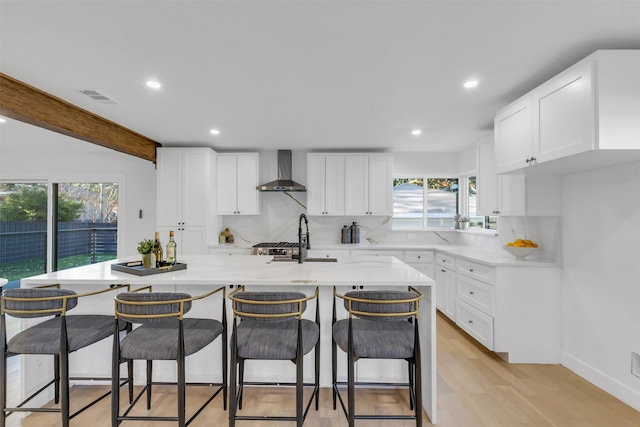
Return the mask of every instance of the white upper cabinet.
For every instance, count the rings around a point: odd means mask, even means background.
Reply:
[[[210,230],[219,228],[218,218],[215,214],[215,179],[216,153],[210,148],[171,148],[157,148],[157,223],[156,230],[161,233],[161,242],[166,245],[169,231],[174,231],[178,252],[178,261],[185,254],[206,254],[209,238],[212,234]]]
[[[345,170],[344,155],[336,154],[307,154],[307,215],[337,215],[341,216],[345,214]]]
[[[497,113],[494,121],[497,173],[504,173],[544,164],[547,172],[564,173],[628,161],[640,157],[640,50],[612,50],[596,52],[543,84]],[[615,150],[603,155],[598,152],[603,150]]]
[[[157,148],[157,222],[159,226],[207,226],[210,219],[212,205],[210,201],[211,175],[212,164],[215,157],[215,152],[208,148]]]
[[[561,177],[556,175],[533,175],[525,176],[524,173],[500,175],[496,174],[496,156],[494,156],[494,143],[491,141],[480,144],[478,148],[478,196],[477,213],[481,215],[492,216],[492,215],[519,216],[529,215],[534,216],[559,216],[561,212]]]
[[[531,97],[526,95],[502,110],[495,116],[494,127],[496,145],[495,156],[498,172],[502,172],[519,169],[529,164],[533,155],[533,121]]]
[[[257,189],[259,176],[259,157],[258,153],[221,153],[218,155],[217,168],[217,180],[218,184],[217,199],[217,209],[219,215],[255,215],[260,214],[259,193]]]
[[[352,155],[345,155],[345,215],[379,215],[386,216],[392,214],[392,156],[387,154],[374,154]]]
[[[477,197],[476,214],[483,216],[494,216],[500,213],[497,196],[498,194],[498,185],[497,181],[498,177],[496,171],[496,157],[494,153],[494,145],[493,140],[479,144],[477,155]]]
[[[594,90],[592,83],[593,67],[593,61],[582,61],[539,87],[532,92],[533,115],[534,120],[533,137],[534,142],[531,162],[544,162],[587,151],[595,148],[595,139],[593,134],[595,105]]]

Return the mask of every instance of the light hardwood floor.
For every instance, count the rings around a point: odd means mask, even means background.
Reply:
[[[640,413],[616,399],[559,365],[510,365],[479,345],[438,312],[437,326],[438,364],[438,425],[449,427],[497,426],[622,427],[640,426]],[[260,413],[293,413],[293,390],[250,389],[246,391],[243,413],[253,409]],[[356,407],[366,413],[402,411],[409,412],[406,391],[365,390],[358,393]],[[305,427],[330,427],[347,425],[341,410],[332,410],[330,389],[321,389],[320,411],[310,410]],[[106,398],[103,402],[73,419],[71,426],[110,427],[110,400]],[[228,415],[217,398],[190,426],[197,427],[223,426],[227,424]],[[8,427],[55,427],[60,425],[58,414],[31,414],[20,421],[14,414],[8,418]],[[175,403],[173,388],[154,388],[153,414],[173,414]],[[72,407],[79,407],[99,391],[101,387],[77,386],[72,388]],[[407,427],[416,425],[410,421],[357,421],[357,427],[391,426],[396,427]],[[204,393],[199,387],[187,395],[187,416],[194,411]],[[243,421],[238,426],[257,427],[274,427],[295,425],[291,423]],[[141,427],[172,425],[176,423],[127,422],[122,426]],[[430,425],[427,418],[424,425]],[[146,412],[142,407],[139,412]]]

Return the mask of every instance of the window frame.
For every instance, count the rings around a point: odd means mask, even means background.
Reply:
[[[408,226],[404,227],[396,225],[395,212],[395,207],[391,217],[391,231],[454,231],[455,229],[451,227],[438,227],[428,226],[428,221],[427,206],[428,202],[427,191],[427,183],[429,179],[442,178],[445,174],[399,174],[393,176],[393,180],[400,179],[422,179],[424,184],[423,189],[423,211],[422,226]],[[477,181],[477,171],[475,170],[462,174],[450,175],[447,179],[458,179],[458,198],[457,203],[458,209],[458,213],[463,216],[469,216],[469,178],[475,176]],[[497,234],[497,217],[496,220],[496,229],[486,228],[490,222],[490,216],[483,216],[483,228],[470,228],[464,232],[483,234],[489,234],[493,235]],[[476,186],[476,198],[478,195],[478,189]]]
[[[429,179],[457,179],[458,181],[457,203],[456,204],[459,211],[461,206],[460,193],[460,187],[461,177],[458,175],[445,176],[449,174],[437,174],[433,175],[429,174],[404,174],[400,175],[394,175],[392,179],[423,179],[423,209],[422,226],[420,227],[415,226],[411,227],[401,227],[396,224],[395,213],[395,207],[391,217],[391,231],[440,231],[453,230],[453,227],[438,227],[428,226],[428,221],[429,219],[427,211],[428,203],[428,196],[427,192]],[[392,181],[392,198],[393,196],[393,183]]]

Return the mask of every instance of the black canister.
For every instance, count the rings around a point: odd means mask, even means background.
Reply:
[[[341,243],[346,244],[352,243],[351,242],[351,229],[346,225],[345,224],[341,230]]]
[[[357,244],[360,243],[360,228],[358,224],[354,221],[350,227],[351,231],[351,243]]]

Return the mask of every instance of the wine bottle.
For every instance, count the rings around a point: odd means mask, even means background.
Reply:
[[[170,231],[169,234],[169,241],[166,246],[166,262],[169,264],[175,264],[176,262],[177,249],[177,245],[174,239],[174,231]]]
[[[155,239],[154,244],[152,249],[152,253],[154,254],[156,260],[155,264],[156,269],[162,265],[163,257],[163,252],[162,245],[160,241],[160,234],[159,232],[155,232]]]

